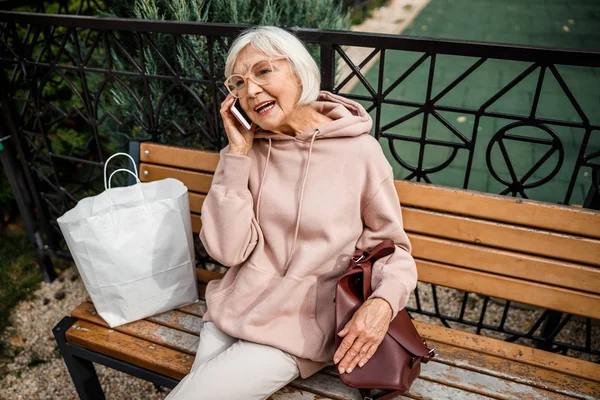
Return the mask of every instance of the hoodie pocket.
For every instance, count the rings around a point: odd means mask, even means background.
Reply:
[[[307,297],[311,301],[309,302],[310,310],[309,319],[312,326],[314,330],[318,337],[322,338],[321,343],[326,336],[321,328],[318,323],[316,313],[317,315],[317,304],[316,300],[317,282],[315,281],[310,288]]]
[[[223,297],[232,292],[235,287],[236,282],[239,276],[239,270],[235,271],[230,268],[230,269],[222,279],[217,281],[215,280],[209,282],[206,289],[206,295],[205,295],[207,304]],[[213,289],[211,286],[214,284],[216,287]]]
[[[274,346],[299,357],[314,359],[321,350],[325,337],[316,320],[316,296],[317,282],[315,277],[309,276],[300,278],[292,277],[282,277],[263,270],[247,262],[239,271],[237,276],[230,286],[207,299],[208,306],[211,311],[211,316],[225,332],[244,339]]]

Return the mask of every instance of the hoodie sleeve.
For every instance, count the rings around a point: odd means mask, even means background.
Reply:
[[[371,283],[374,290],[370,298],[380,297],[387,301],[392,306],[392,319],[396,317],[397,313],[405,306],[411,293],[415,289],[417,281],[417,271],[415,262],[411,254],[411,245],[404,229],[400,205],[394,183],[394,179],[390,170],[390,175],[381,182],[374,192],[368,199],[362,209],[362,215],[364,227],[363,232],[357,243],[357,248],[366,249],[371,249],[384,240],[389,239],[393,240],[396,246],[394,254],[380,259],[373,266]]]
[[[226,266],[233,266],[244,262],[252,252],[257,244],[260,228],[254,216],[254,201],[248,186],[251,161],[251,157],[228,154],[227,147],[221,151],[219,163],[215,172],[211,188],[203,204],[201,217],[202,223],[200,238],[209,255],[216,260]]]

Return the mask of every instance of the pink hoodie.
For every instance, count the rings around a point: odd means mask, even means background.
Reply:
[[[404,230],[392,170],[379,144],[369,133],[373,122],[363,107],[356,102],[323,91],[312,107],[334,120],[295,137],[257,131],[251,152],[246,156],[231,155],[224,149],[210,190],[203,205],[201,239],[209,254],[224,265],[231,267],[221,280],[211,281],[206,290],[207,312],[202,320],[213,322],[224,332],[234,337],[279,348],[295,357],[302,377],[306,378],[332,362],[334,351],[334,297],[336,281],[347,269],[350,257],[356,248],[369,249],[385,239],[393,239],[397,247],[395,253],[376,262],[372,277],[373,297],[381,297],[391,304],[394,317],[405,305],[417,282],[416,265],[410,253],[411,246]]]

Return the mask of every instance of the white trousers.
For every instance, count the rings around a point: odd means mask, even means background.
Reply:
[[[237,339],[226,334],[219,329],[211,322],[205,322],[201,330],[199,345],[194,363],[190,372],[173,390],[165,399],[172,400],[264,400],[300,375],[295,361],[289,354],[273,347]]]

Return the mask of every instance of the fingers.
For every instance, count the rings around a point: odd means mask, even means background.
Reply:
[[[346,336],[349,331],[350,326],[352,321],[349,321],[339,333],[338,331],[338,336],[342,337]]]
[[[362,346],[362,340],[359,344],[355,343],[357,336],[351,331],[344,339],[340,345],[336,353],[334,360],[337,359],[339,363],[338,364],[338,369],[340,374],[346,372],[352,360],[359,353],[360,349],[359,345]]]
[[[221,104],[220,113],[226,130],[229,134],[229,128],[233,128],[237,130],[233,116],[231,114],[230,109],[236,99],[230,94],[226,98]]]
[[[364,346],[367,344],[364,336],[360,335],[354,342],[346,353],[344,357],[339,364],[338,367],[340,374],[345,373],[343,372],[351,373],[356,366],[359,360],[365,356],[368,349],[370,345]]]
[[[380,344],[380,343],[376,345],[372,345],[366,352],[365,356],[361,358],[359,362],[358,361],[358,366],[362,368],[373,356],[378,348]]]
[[[385,331],[381,332],[366,327],[355,319],[351,319],[338,334],[341,337],[345,337],[334,355],[334,361],[338,366],[339,373],[351,373],[357,366],[362,367],[372,358],[383,339],[385,335]]]

